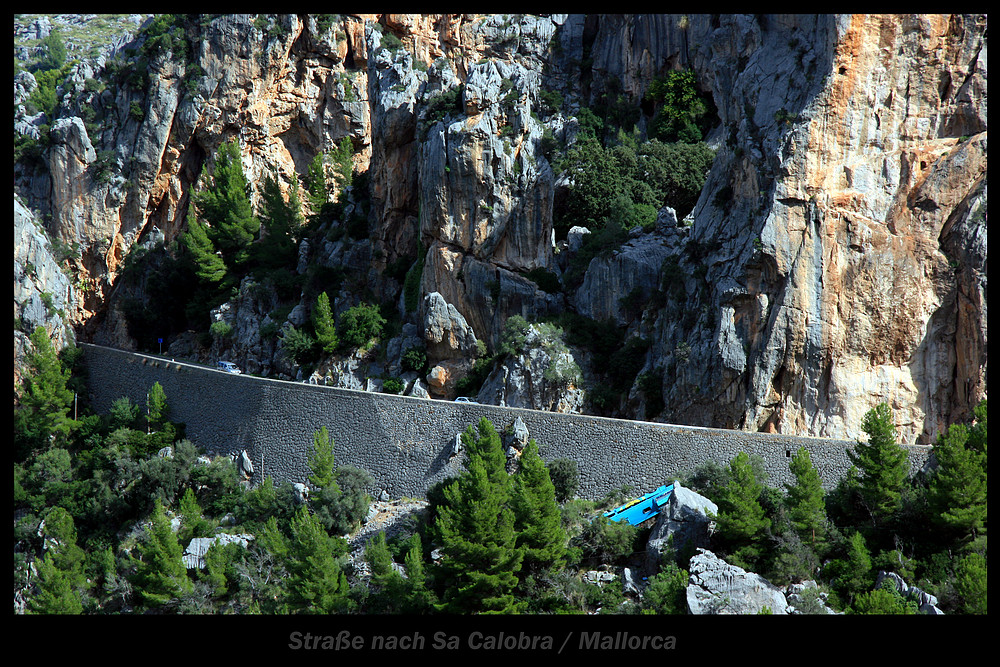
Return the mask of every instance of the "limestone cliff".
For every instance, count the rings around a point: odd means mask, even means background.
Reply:
[[[424,296],[465,323],[467,355],[474,336],[494,353],[511,314],[540,320],[566,314],[612,320],[622,337],[648,343],[629,391],[607,409],[613,414],[691,424],[846,438],[857,437],[862,415],[878,402],[889,401],[904,442],[927,442],[986,395],[986,17],[973,15],[344,15],[203,15],[179,24],[176,40],[166,45],[145,25],[114,36],[96,57],[81,58],[62,82],[53,119],[30,108],[35,79],[27,70],[15,76],[15,136],[46,136],[46,144],[15,163],[15,220],[42,219],[50,247],[77,249],[61,256],[66,286],[29,256],[29,226],[15,233],[15,320],[58,328],[39,314],[38,294],[58,292],[63,319],[82,339],[133,349],[126,305],[150,300],[149,285],[126,287],[119,277],[146,249],[171,246],[185,229],[188,209],[223,142],[237,140],[255,206],[261,202],[263,178],[273,173],[285,192],[305,178],[314,157],[349,140],[361,190],[335,195],[339,214],[312,237],[299,239],[297,277],[305,282],[324,270],[347,278],[325,284],[337,315],[364,299],[394,304],[404,332],[367,358],[320,361],[319,375],[364,378],[400,368],[404,342],[425,339]],[[574,178],[554,161],[550,146],[572,147],[579,139],[582,112],[610,96],[634,111],[640,135],[654,122],[646,93],[658,76],[689,67],[716,115],[708,140],[716,155],[692,214],[678,223],[666,201],[656,223],[594,258],[573,285],[566,274],[578,246],[556,238],[554,221]],[[234,335],[209,343],[183,331],[170,331],[165,345],[205,361],[224,356],[261,375],[306,379],[284,353],[274,331],[307,323],[316,293],[276,294],[247,279],[211,317],[226,323]],[[471,372],[472,358],[428,348],[430,377]],[[538,409],[589,409],[574,384],[571,395],[538,397]],[[585,380],[603,364],[574,349]],[[403,294],[406,273],[418,278],[416,300]],[[517,359],[497,359],[494,372],[511,374]],[[543,290],[538,271],[561,281]],[[637,378],[663,377],[655,392]]]

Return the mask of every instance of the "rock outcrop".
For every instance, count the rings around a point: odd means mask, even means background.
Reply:
[[[83,339],[128,348],[138,344],[127,328],[128,303],[147,298],[142,285],[127,289],[118,278],[139,250],[176,247],[191,203],[221,144],[236,139],[256,206],[264,177],[273,174],[284,192],[303,180],[314,157],[349,141],[355,174],[365,174],[365,197],[332,193],[339,214],[299,249],[298,279],[309,280],[317,269],[341,271],[351,279],[331,299],[338,314],[363,298],[396,304],[402,324],[423,324],[419,303],[434,292],[461,315],[470,333],[493,350],[511,316],[546,319],[569,310],[598,320],[610,318],[627,334],[650,342],[643,370],[663,369],[662,420],[678,423],[854,439],[867,409],[888,401],[902,441],[925,444],[986,396],[987,20],[986,15],[343,15],[220,15],[184,24],[184,50],[151,44],[139,15],[123,21],[123,31],[72,67],[59,89],[54,119],[31,107],[35,76],[23,71],[14,76],[15,132],[34,152],[15,162],[15,192],[57,247],[73,249],[65,265],[75,292],[66,296],[61,321]],[[614,99],[635,109],[640,134],[653,120],[644,98],[655,79],[676,68],[691,68],[717,119],[707,143],[717,152],[696,206],[683,223],[665,207],[655,228],[592,261],[578,290],[548,293],[527,276],[535,269],[561,276],[567,258],[580,249],[581,227],[556,241],[553,220],[574,175],[549,158],[578,140],[581,115]],[[207,347],[180,328],[167,337],[205,359],[227,354],[253,373],[294,379],[302,370],[284,359],[272,333],[286,307],[307,318],[315,296],[280,305],[244,285],[216,315],[238,334]],[[483,400],[570,411],[583,407],[516,385],[537,360],[498,369]],[[426,382],[435,395],[447,396],[472,363],[468,345],[457,341]],[[58,22],[86,20],[56,16],[15,25],[15,57],[36,57],[19,39],[38,39]],[[15,313],[39,310],[29,304],[22,265],[15,272]],[[423,266],[409,312],[401,278],[410,264]],[[615,416],[646,417],[635,383]],[[382,371],[399,368],[399,357],[386,355]],[[38,283],[34,291],[56,295],[60,286]]]
[[[192,538],[181,557],[187,569],[205,569],[205,555],[212,546],[223,547],[232,543],[240,544],[245,549],[255,537],[249,534],[231,534],[221,533],[211,538],[201,537]]]
[[[876,581],[876,589],[888,585],[898,592],[903,599],[914,602],[921,613],[931,615],[943,615],[942,611],[937,607],[938,601],[936,596],[929,594],[914,586],[910,586],[897,574],[893,572],[879,571]]]
[[[715,524],[711,517],[718,514],[718,507],[714,502],[698,493],[684,487],[675,481],[673,491],[668,505],[658,514],[646,544],[647,567],[653,572],[658,568],[665,554],[669,552],[673,558],[711,546],[709,540]]]
[[[523,346],[513,354],[508,355],[497,365],[484,382],[477,395],[477,400],[482,403],[568,413],[581,412],[585,401],[585,392],[582,385],[582,372],[571,349],[561,340],[562,331],[552,326],[530,325],[524,337]]]
[[[428,356],[434,360],[471,358],[477,355],[476,337],[464,318],[454,305],[447,303],[439,293],[433,292],[425,297],[422,305],[423,319],[423,334]]]
[[[20,325],[14,332],[14,380],[15,388],[20,386],[22,374],[21,361],[29,347],[28,336],[38,327],[44,327],[56,350],[75,342],[74,330],[64,321],[66,314],[76,308],[79,293],[72,283],[64,264],[56,255],[57,251],[41,225],[30,211],[15,196],[13,204],[14,230],[14,321]]]
[[[782,591],[759,575],[727,563],[705,549],[699,549],[697,554],[691,559],[689,567],[690,579],[686,594],[689,613],[697,615],[715,614],[722,615],[737,614],[741,615],[767,613],[779,615],[787,614],[787,601]]]
[[[985,16],[800,16],[752,17],[693,18],[688,28],[691,62],[711,83],[725,135],[694,214],[692,241],[712,250],[704,259],[712,291],[710,323],[686,331],[699,372],[686,380],[702,389],[695,397],[676,386],[668,403],[668,416],[685,414],[701,423],[822,436],[856,437],[863,414],[877,402],[889,402],[904,442],[927,442],[985,394],[985,316],[972,327],[966,317],[983,292],[976,244],[942,243],[959,224],[966,239],[985,235],[985,216],[969,215],[986,198]],[[745,351],[731,356],[735,342]]]

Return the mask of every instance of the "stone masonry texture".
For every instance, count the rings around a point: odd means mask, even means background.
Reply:
[[[500,433],[520,416],[547,462],[561,457],[576,460],[580,473],[579,497],[594,499],[627,485],[646,493],[709,460],[725,465],[741,451],[763,457],[771,487],[793,481],[787,465],[800,446],[806,447],[827,488],[832,488],[851,466],[846,452],[854,442],[672,425],[398,396],[230,374],[202,366],[82,343],[88,372],[92,406],[97,413],[107,413],[113,401],[123,396],[144,407],[148,390],[158,381],[166,391],[170,420],[185,424],[188,439],[213,454],[235,454],[245,450],[253,461],[255,482],[269,475],[276,481],[307,481],[314,433],[325,425],[335,442],[336,464],[364,468],[375,480],[374,492],[383,490],[391,497],[420,497],[436,482],[462,473],[462,454],[453,455],[456,435],[486,416]],[[912,473],[928,463],[931,447],[908,445]]]

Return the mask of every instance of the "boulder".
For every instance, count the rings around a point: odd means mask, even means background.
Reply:
[[[657,570],[664,553],[671,550],[675,553],[692,552],[696,549],[707,547],[714,523],[709,516],[718,514],[718,507],[713,501],[689,489],[683,487],[675,481],[672,495],[668,504],[657,517],[646,546],[647,563],[651,571]]]
[[[249,534],[239,534],[233,535],[224,533],[208,538],[204,537],[193,538],[185,550],[182,559],[187,569],[203,569],[205,565],[204,555],[214,545],[224,546],[231,543],[237,543],[246,548],[254,536]]]
[[[455,396],[455,386],[458,380],[467,375],[472,366],[472,361],[465,359],[446,359],[431,368],[426,378],[428,393],[435,398],[445,398],[450,399]]]
[[[727,563],[708,550],[698,548],[698,552],[691,560],[689,566],[689,582],[686,593],[689,612],[696,615],[733,615],[758,614],[766,609],[773,614],[787,614],[787,602],[781,590],[759,575]]]
[[[568,250],[573,253],[578,252],[582,247],[586,236],[591,233],[588,228],[580,226],[572,226],[567,233],[567,242]]]
[[[520,451],[527,445],[530,437],[529,431],[519,415],[506,431],[504,431],[502,440],[504,445],[512,447]]]
[[[582,284],[576,292],[574,299],[578,313],[599,321],[613,319],[621,326],[627,325],[633,315],[621,306],[623,298],[634,293],[647,298],[660,289],[660,271],[664,261],[671,251],[663,242],[662,238],[654,234],[643,234],[622,245],[618,250],[594,258],[589,264]]]
[[[475,357],[476,353],[476,338],[475,333],[460,312],[438,292],[433,292],[425,296],[422,309],[423,313],[424,337],[429,357],[439,360]]]
[[[292,484],[293,488],[295,501],[297,505],[302,505],[306,503],[308,499],[310,490],[308,486],[300,482]]]
[[[253,465],[249,456],[246,450],[242,450],[235,458],[237,469],[241,477],[245,479],[248,479],[252,477],[254,473]]]

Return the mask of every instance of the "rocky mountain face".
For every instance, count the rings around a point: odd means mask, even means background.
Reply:
[[[135,349],[125,306],[150,296],[151,285],[119,280],[130,261],[154,247],[172,247],[187,227],[188,210],[222,144],[236,139],[255,206],[261,205],[263,179],[272,174],[286,194],[303,181],[315,156],[350,141],[354,172],[366,178],[336,197],[340,212],[319,234],[298,239],[298,276],[334,270],[348,278],[327,289],[336,316],[362,301],[394,304],[400,325],[378,349],[323,358],[307,369],[291,361],[273,331],[308,324],[315,293],[278,294],[247,277],[210,316],[232,332],[211,342],[180,330],[168,333],[163,349],[207,361],[224,356],[256,374],[377,389],[386,377],[408,374],[405,391],[451,399],[460,380],[481,372],[480,401],[731,428],[846,438],[858,436],[863,414],[880,401],[890,403],[903,442],[928,442],[986,395],[986,16],[973,15],[898,16],[652,15],[345,15],[204,15],[184,25],[171,47],[150,48],[149,21],[68,69],[52,119],[31,109],[28,99],[38,83],[28,70],[15,74],[15,136],[47,138],[35,158],[15,161],[15,356],[27,332],[40,323],[58,336]],[[626,241],[595,255],[574,282],[567,278],[586,228],[557,239],[555,220],[575,177],[548,149],[554,141],[565,151],[579,141],[584,113],[609,94],[637,111],[640,136],[653,121],[648,92],[659,76],[689,68],[717,117],[706,140],[716,153],[691,214],[665,200],[654,225],[632,228]],[[542,323],[567,314],[612,323],[622,341],[643,341],[623,395],[598,406],[588,398],[609,362],[577,344],[544,347],[538,327],[519,354],[498,355],[507,322],[514,315]],[[426,350],[428,365],[417,372],[401,361],[413,346]],[[338,233],[359,218],[362,232]],[[544,290],[538,271],[559,281]]]

